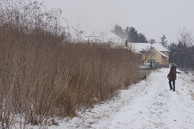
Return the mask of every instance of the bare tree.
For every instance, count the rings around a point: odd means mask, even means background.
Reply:
[[[194,56],[191,48],[192,48],[194,41],[194,40],[193,36],[192,31],[187,30],[186,28],[183,28],[179,30],[178,33],[177,37],[179,44],[181,50],[179,51],[181,52],[180,55],[182,55],[183,60],[184,58],[183,63],[185,68],[187,67],[191,67],[194,62],[193,58]]]
[[[182,43],[183,45],[184,43],[187,47],[192,46],[192,45],[194,42],[193,38],[193,34],[192,31],[190,31],[185,28],[180,28],[182,29],[179,29],[177,37],[178,41]]]

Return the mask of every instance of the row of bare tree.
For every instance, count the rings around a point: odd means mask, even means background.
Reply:
[[[183,68],[194,68],[194,41],[193,37],[194,38],[191,31],[189,31],[185,28],[183,28],[179,30],[177,38],[178,38],[178,43],[171,43],[168,47],[170,51],[170,59],[169,57],[170,63],[174,63],[177,64],[178,67]]]

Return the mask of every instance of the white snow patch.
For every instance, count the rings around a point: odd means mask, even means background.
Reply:
[[[163,44],[159,43],[152,43],[154,44],[148,43],[129,43],[129,45],[131,45],[133,51],[137,52],[138,53],[144,50],[147,50],[151,48],[151,47],[160,52],[163,51],[170,51],[168,49],[161,45]]]

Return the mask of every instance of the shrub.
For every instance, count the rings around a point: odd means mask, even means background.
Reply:
[[[105,44],[89,43],[73,43],[63,42],[63,39],[67,38],[65,32],[57,21],[53,24],[53,20],[57,18],[52,15],[48,15],[46,12],[42,13],[41,9],[37,9],[35,5],[40,5],[36,2],[31,2],[23,12],[16,6],[13,11],[9,10],[9,6],[5,6],[1,7],[0,28],[0,119],[2,128],[11,128],[16,120],[20,122],[20,128],[25,128],[27,124],[37,125],[47,123],[57,117],[72,116],[76,116],[76,111],[80,108],[86,108],[93,105],[94,103],[105,100],[112,97],[116,92],[123,85],[127,86],[138,81],[138,64],[139,60],[137,55],[125,49],[117,48],[111,48],[111,45],[104,43]],[[33,16],[23,15],[28,11],[34,12]],[[39,14],[45,15],[38,17],[38,25],[35,16],[39,16]],[[23,7],[27,4],[23,3],[20,5],[24,4]],[[10,4],[8,0],[8,5]]]

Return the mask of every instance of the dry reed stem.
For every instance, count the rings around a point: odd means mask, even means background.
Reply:
[[[138,70],[139,59],[137,55],[132,52],[125,49],[117,48],[111,48],[110,44],[84,43],[63,43],[62,41],[65,37],[60,25],[55,19],[55,17],[48,17],[46,13],[45,16],[38,17],[39,22],[35,25],[28,20],[29,18],[32,22],[35,14],[44,14],[37,9],[33,10],[36,6],[32,4],[32,8],[27,9],[26,12],[30,11],[35,12],[33,16],[28,16],[20,12],[18,8],[15,8],[14,12],[10,12],[10,10],[6,8],[1,8],[0,11],[5,13],[0,18],[0,121],[2,128],[10,128],[13,126],[16,116],[20,116],[21,127],[25,128],[28,123],[34,125],[43,124],[57,117],[72,116],[76,116],[76,111],[80,108],[92,106],[94,103],[108,99],[115,95],[116,91],[121,88],[122,85],[127,86],[138,81],[139,79]],[[46,16],[47,20],[43,20]],[[56,24],[58,25],[56,29]]]

